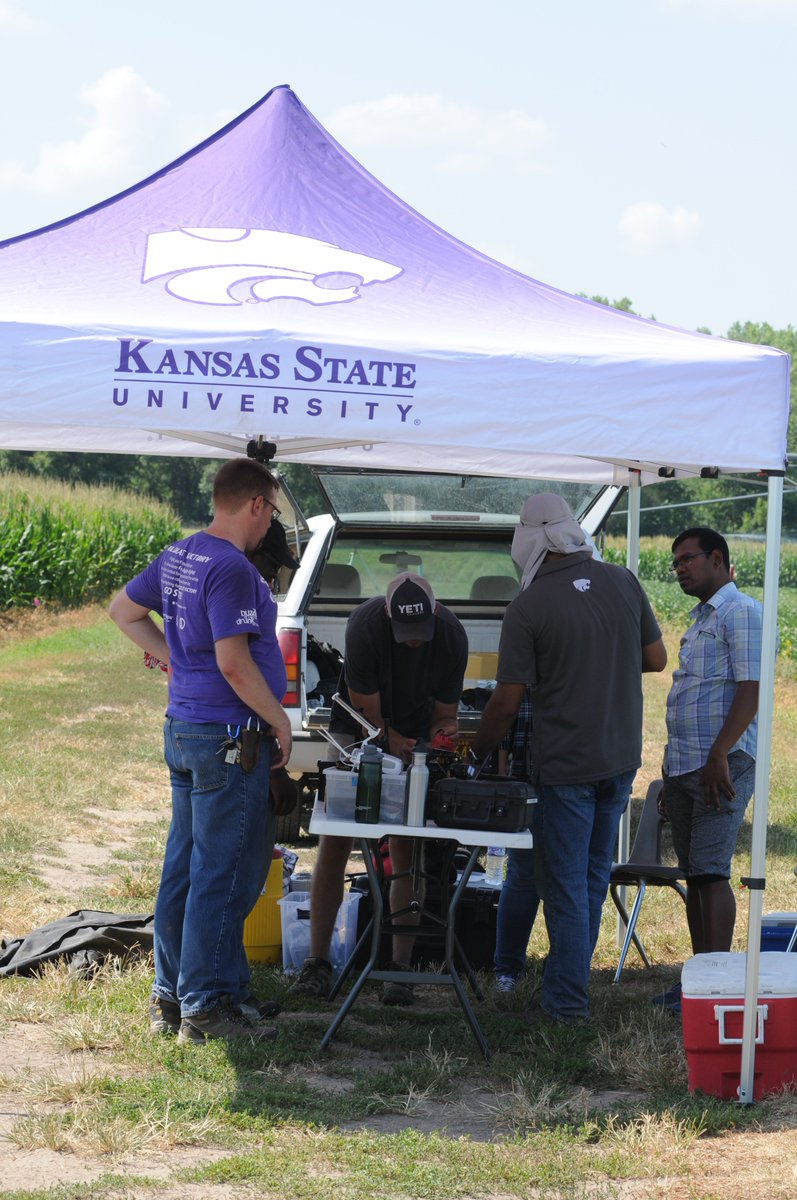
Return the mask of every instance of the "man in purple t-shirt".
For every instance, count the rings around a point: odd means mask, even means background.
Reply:
[[[276,635],[276,605],[270,590],[247,557],[261,541],[275,513],[278,482],[262,464],[242,458],[227,461],[214,478],[214,517],[208,528],[169,546],[113,599],[109,612],[124,634],[148,653],[169,664],[169,693],[164,732],[164,754],[171,775],[172,813],[156,907],[154,931],[155,977],[149,1009],[152,1032],[177,1033],[181,1043],[198,1043],[213,1038],[272,1038],[277,1032],[262,1022],[279,1010],[275,1004],[255,1000],[250,991],[250,975],[243,943],[243,924],[261,892],[273,852],[274,820],[268,804],[270,769],[286,765],[291,751],[291,724],[279,701],[286,689],[286,674]],[[153,611],[163,618],[163,629],[152,618]]]

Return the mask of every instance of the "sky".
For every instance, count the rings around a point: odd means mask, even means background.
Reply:
[[[767,322],[776,328],[797,324],[794,229],[797,0],[478,0],[403,0],[400,5],[357,0],[311,0],[279,5],[266,0],[138,0],[134,6],[114,0],[0,0],[0,239],[44,226],[111,196],[171,162],[280,84],[289,84],[312,113],[369,171],[420,213],[465,242],[524,273],[568,292],[631,299],[635,311],[671,325],[725,334],[735,321]]]

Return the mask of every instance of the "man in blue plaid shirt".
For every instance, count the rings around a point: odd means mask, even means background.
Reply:
[[[739,591],[733,581],[727,543],[719,533],[704,527],[686,529],[674,540],[672,568],[683,592],[701,602],[689,613],[694,622],[682,640],[667,704],[668,743],[664,751],[662,807],[671,820],[673,841],[680,865],[687,877],[687,919],[694,953],[726,951],[731,947],[736,911],[735,897],[729,881],[732,858],[743,817],[753,791],[763,608],[759,602]],[[677,1007],[681,995],[665,993],[658,1001]]]

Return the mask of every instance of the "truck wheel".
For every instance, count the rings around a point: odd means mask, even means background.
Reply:
[[[300,837],[302,810],[301,800],[291,812],[283,815],[277,816],[275,840],[278,844],[294,843],[298,841]]]

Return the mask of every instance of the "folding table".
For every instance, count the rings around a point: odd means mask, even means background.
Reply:
[[[369,958],[322,1039],[321,1049],[325,1049],[352,1007],[367,980],[400,982],[410,984],[447,984],[452,986],[475,1038],[485,1058],[490,1059],[491,1051],[471,1005],[457,967],[458,960],[477,999],[484,999],[478,983],[456,935],[455,927],[458,905],[482,847],[500,845],[509,848],[532,849],[533,837],[529,830],[512,833],[500,831],[442,828],[429,822],[421,828],[387,823],[367,824],[328,815],[320,802],[316,802],[308,830],[314,835],[353,838],[359,842],[367,872],[373,908],[371,919],[329,994],[333,1000],[352,971],[359,950],[370,934],[371,944]],[[440,971],[393,971],[377,969],[377,963],[382,932],[417,932],[419,927],[394,924],[407,910],[394,914],[385,911],[381,881],[375,865],[379,840],[385,836],[398,836],[421,840],[428,839],[443,840],[451,843],[451,853],[446,862],[451,862],[457,845],[470,848],[468,860],[454,888],[451,892],[446,863],[441,880],[442,901],[440,914],[435,914],[424,908],[421,901],[414,901],[411,910],[432,921],[445,932],[444,960]],[[420,877],[420,857],[416,840],[412,871],[416,884]]]

